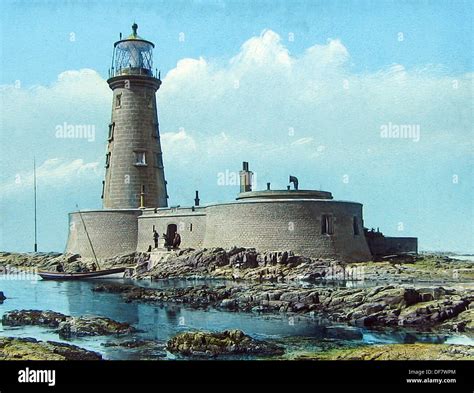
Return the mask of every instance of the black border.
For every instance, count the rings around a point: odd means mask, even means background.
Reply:
[[[390,386],[397,387],[402,391],[435,391],[454,392],[461,391],[474,392],[474,361],[222,361],[216,360],[194,361],[169,361],[0,361],[0,393],[23,391],[62,391],[74,385],[79,389],[89,387],[103,388],[108,387],[107,391],[125,389],[131,392],[138,387],[150,387],[192,385],[218,385],[222,386],[243,385],[261,386],[278,385],[285,387],[298,385],[331,387],[338,386],[377,387]],[[45,384],[32,383],[28,384],[18,382],[18,372],[27,368],[31,369],[56,369],[56,386],[50,387]],[[408,384],[406,378],[456,378],[456,383],[444,384],[422,383]],[[431,375],[418,376],[409,374],[409,370],[431,370]],[[455,370],[455,374],[442,375],[434,370]]]

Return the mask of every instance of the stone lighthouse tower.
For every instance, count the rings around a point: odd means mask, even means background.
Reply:
[[[112,66],[109,75],[108,83],[113,92],[112,114],[109,129],[106,156],[106,172],[103,184],[103,208],[108,209],[133,209],[141,207],[166,207],[168,199],[165,179],[155,95],[161,84],[159,75],[153,75],[153,43],[137,36],[138,25],[133,23],[131,35],[114,43]]]

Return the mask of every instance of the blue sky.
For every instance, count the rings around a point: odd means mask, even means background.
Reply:
[[[172,204],[192,204],[195,188],[200,190],[203,202],[231,201],[239,188],[233,184],[218,184],[219,173],[240,170],[241,160],[249,160],[262,189],[269,180],[274,187],[285,188],[289,172],[299,177],[302,188],[327,188],[339,199],[363,202],[366,225],[390,235],[419,236],[421,248],[474,252],[473,235],[472,137],[473,133],[472,69],[473,5],[471,1],[270,1],[233,1],[33,2],[5,1],[1,3],[0,86],[0,144],[0,249],[26,251],[33,247],[31,178],[32,157],[36,156],[38,166],[39,244],[42,250],[63,250],[67,236],[67,213],[74,210],[76,203],[82,208],[99,208],[106,135],[112,96],[105,82],[114,43],[120,31],[127,35],[134,20],[139,24],[139,34],[156,43],[155,66],[162,71],[163,86],[157,94],[166,173]],[[63,123],[92,125],[95,129],[95,140],[56,138],[55,128]],[[381,137],[380,129],[390,124],[409,125],[420,129],[420,140]]]

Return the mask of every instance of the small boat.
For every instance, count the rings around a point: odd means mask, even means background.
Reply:
[[[108,278],[123,278],[126,267],[121,267],[119,268],[107,269],[88,272],[71,273],[63,272],[53,272],[39,271],[38,274],[42,279],[49,280],[78,280],[85,279]]]

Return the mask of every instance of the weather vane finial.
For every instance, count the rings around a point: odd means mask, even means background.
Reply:
[[[133,35],[136,36],[137,36],[137,32],[138,26],[134,21],[134,24],[132,26]]]

